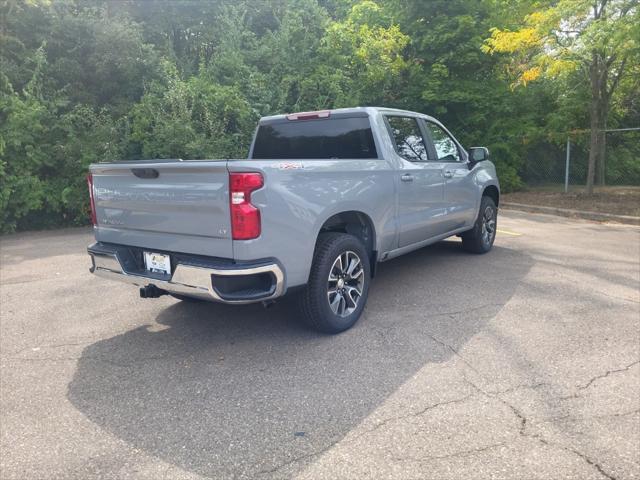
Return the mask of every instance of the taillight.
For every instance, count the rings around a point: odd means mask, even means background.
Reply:
[[[235,240],[246,240],[256,238],[260,235],[261,231],[260,210],[251,204],[251,192],[262,187],[264,183],[261,173],[230,173],[230,200],[231,220],[232,238]]]
[[[97,220],[95,204],[94,193],[93,182],[93,178],[92,174],[88,174],[86,178],[87,178],[87,183],[89,191],[90,200],[91,216],[91,221],[94,226],[97,225]]]

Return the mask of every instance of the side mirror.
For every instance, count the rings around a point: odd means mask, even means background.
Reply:
[[[485,147],[472,147],[468,150],[469,160],[471,164],[475,164],[489,159],[489,150]]]

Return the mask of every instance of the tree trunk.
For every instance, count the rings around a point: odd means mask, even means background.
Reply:
[[[601,121],[601,126],[599,132],[598,148],[597,163],[597,185],[602,186],[606,185],[606,134],[604,131],[606,128],[606,119],[603,121]]]
[[[601,185],[604,184],[605,125],[608,112],[607,77],[607,66],[604,60],[597,52],[592,53],[592,61],[590,67],[591,98],[590,117],[590,142],[587,177],[586,188],[587,195],[593,194],[594,188],[594,181],[598,172],[597,183]]]
[[[600,86],[599,81],[600,77],[599,72],[599,56],[595,51],[592,55],[592,59],[590,67],[591,98],[590,115],[590,140],[586,188],[586,192],[589,196],[593,193],[596,165],[597,162],[599,137],[598,135],[599,109]]]
[[[603,61],[604,70],[601,73],[600,96],[601,105],[599,111],[600,115],[599,126],[598,155],[597,160],[597,184],[603,187],[606,183],[606,133],[607,119],[609,108],[608,79],[609,75],[608,69]]]

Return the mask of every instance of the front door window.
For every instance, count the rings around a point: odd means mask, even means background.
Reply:
[[[436,161],[443,162],[461,162],[462,160],[459,150],[456,143],[453,140],[442,128],[435,124],[430,122],[425,122],[427,130],[431,136],[437,157]]]

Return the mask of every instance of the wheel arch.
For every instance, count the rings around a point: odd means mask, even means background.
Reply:
[[[327,232],[340,232],[352,235],[359,239],[363,244],[369,256],[372,276],[374,274],[377,261],[376,238],[376,232],[374,223],[369,215],[359,210],[346,210],[341,212],[335,213],[325,220],[318,231],[316,238],[316,245],[320,234]]]
[[[489,185],[484,188],[484,189],[482,193],[482,196],[487,196],[491,198],[494,202],[497,208],[499,206],[500,194],[498,187],[494,185]]]

